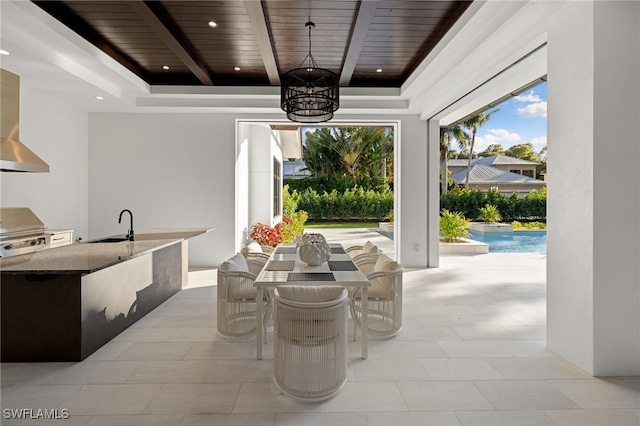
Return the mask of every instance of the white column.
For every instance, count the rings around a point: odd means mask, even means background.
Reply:
[[[428,175],[428,147],[426,122],[417,116],[403,116],[400,128],[400,150],[396,152],[395,167],[396,186],[400,188],[401,194],[395,194],[399,199],[399,212],[395,212],[396,221],[400,220],[399,227],[400,237],[397,242],[398,258],[404,267],[427,267],[427,260],[429,239],[427,226],[428,210],[429,206],[427,200],[429,180]]]
[[[249,226],[257,222],[261,222],[271,226],[273,225],[273,161],[274,155],[272,149],[270,128],[267,124],[257,123],[250,124],[251,134],[249,140]]]
[[[439,222],[440,200],[439,175],[440,143],[440,131],[439,120],[429,120],[427,123],[427,135],[428,155],[427,166],[428,170],[427,193],[428,212],[427,217],[427,234],[428,250],[427,267],[438,267],[440,254],[439,247]]]
[[[549,348],[593,375],[636,375],[640,374],[640,197],[640,76],[640,2],[575,1],[571,3],[550,20],[548,36],[548,145],[549,149],[548,204],[547,344]]]
[[[640,2],[611,2],[595,1],[595,34],[594,189],[594,334],[595,338],[594,357],[594,375],[640,375],[640,266],[637,260],[640,255],[640,162],[640,132],[638,126],[640,111]],[[612,129],[625,129],[622,135],[612,137]]]

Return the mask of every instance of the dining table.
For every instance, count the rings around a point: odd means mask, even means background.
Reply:
[[[319,265],[309,265],[300,259],[298,246],[294,244],[279,244],[272,253],[254,282],[257,293],[257,300],[263,300],[265,289],[288,285],[318,286],[329,285],[337,285],[353,289],[362,288],[363,301],[368,299],[368,288],[372,285],[365,274],[361,271],[341,244],[337,243],[329,244],[331,252],[329,260]],[[262,359],[263,346],[267,341],[267,335],[263,334],[264,320],[264,307],[262,303],[257,303],[257,359]],[[368,355],[368,320],[367,303],[364,303],[362,311],[361,332],[361,358],[366,359]],[[356,340],[356,335],[354,331],[354,340]]]

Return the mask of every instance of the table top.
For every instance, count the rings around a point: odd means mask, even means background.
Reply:
[[[255,285],[259,287],[284,285],[288,284],[297,285],[344,285],[366,287],[372,285],[365,275],[357,268],[349,255],[345,253],[340,244],[330,244],[332,254],[329,261],[317,266],[308,265],[299,258],[295,245],[279,245],[273,253],[255,281]]]

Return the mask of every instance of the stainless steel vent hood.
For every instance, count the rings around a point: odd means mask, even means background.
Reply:
[[[1,85],[0,96],[0,135],[1,139],[0,168],[3,172],[49,172],[49,165],[19,141],[19,102],[20,80],[19,76],[0,68],[0,81]]]

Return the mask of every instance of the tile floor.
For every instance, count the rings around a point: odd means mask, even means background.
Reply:
[[[215,271],[191,271],[189,286],[81,363],[2,364],[1,383],[2,425],[24,424],[105,425],[359,425],[640,425],[640,378],[593,378],[545,348],[545,256],[540,254],[493,254],[476,256],[442,256],[440,268],[404,271],[404,328],[400,335],[388,340],[370,339],[369,359],[359,359],[360,344],[351,342],[347,384],[335,398],[319,403],[299,403],[280,393],[272,381],[272,349],[268,343],[263,360],[255,360],[255,340],[226,341],[216,334]],[[68,410],[70,418],[56,421],[7,419],[7,409],[22,408]],[[355,234],[345,236],[343,241],[352,241]]]

